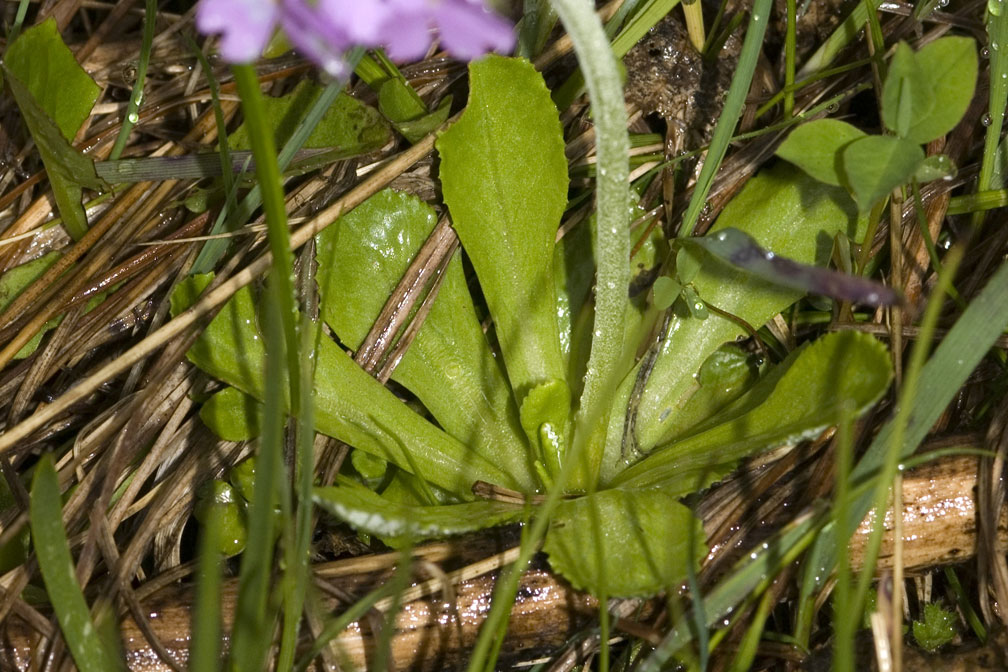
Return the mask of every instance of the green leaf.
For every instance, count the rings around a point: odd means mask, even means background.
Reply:
[[[527,456],[527,446],[518,418],[518,412],[499,361],[494,356],[483,333],[464,276],[461,260],[457,254],[445,269],[440,290],[423,325],[394,372],[392,377],[415,394],[449,434],[513,475],[525,490],[534,486]],[[376,194],[318,235],[316,255],[322,318],[349,347],[357,350],[401,277],[435,225],[437,217],[432,208],[413,196],[386,190]]]
[[[393,122],[393,126],[411,143],[415,143],[439,127],[447,120],[450,113],[453,98],[449,95],[444,98],[438,106],[432,111],[417,118],[405,121]]]
[[[683,290],[683,286],[675,280],[667,276],[660,276],[655,282],[653,286],[654,304],[658,310],[665,310],[671,306],[679,297]]]
[[[201,524],[206,525],[211,515],[216,515],[220,526],[215,551],[226,557],[232,557],[244,551],[248,537],[247,501],[238,494],[233,486],[222,480],[216,479],[205,484],[198,494],[194,514]],[[211,507],[217,510],[211,512]]]
[[[938,603],[929,603],[924,606],[924,620],[913,621],[912,628],[914,639],[920,647],[929,652],[933,652],[952,641],[958,634],[958,620],[956,614]]]
[[[675,589],[687,575],[688,568],[696,565],[706,552],[702,527],[691,511],[673,497],[659,490],[638,491],[606,490],[589,496],[560,502],[543,545],[551,566],[576,588],[613,597],[625,597],[651,595],[666,589]]]
[[[895,188],[907,182],[913,175],[925,158],[924,153],[920,146],[909,140],[891,136],[866,136],[849,144],[843,148],[841,155],[842,166],[849,187],[860,210],[866,212],[881,199],[885,197]]]
[[[42,23],[25,30],[10,46],[4,55],[3,61],[8,73],[14,75],[34,99],[38,107],[55,125],[64,139],[71,142],[89,114],[100,92],[100,88],[80,66],[60,36],[56,23],[53,19],[48,19]]]
[[[568,433],[566,425],[554,425],[549,422],[544,422],[542,418],[565,418],[571,402],[570,391],[564,380],[550,380],[531,388],[522,402],[519,414],[520,420],[530,444],[539,448],[539,461],[544,466],[550,478],[559,474],[565,448],[565,437]]]
[[[914,178],[918,183],[924,183],[939,179],[952,179],[957,173],[957,168],[948,156],[943,154],[938,154],[927,156],[915,171]]]
[[[926,45],[915,54],[903,43],[898,46],[883,90],[882,109],[883,119],[888,127],[907,140],[919,144],[927,143],[951,131],[964,115],[973,96],[977,81],[978,65],[975,41],[968,37],[947,36]]]
[[[841,186],[846,182],[839,162],[842,149],[853,141],[866,136],[864,132],[848,123],[832,119],[821,119],[804,124],[793,130],[776,151],[777,155],[802,169],[812,177],[824,183],[835,186]]]
[[[263,413],[263,406],[259,401],[235,388],[227,387],[212,396],[204,403],[199,412],[201,420],[218,436],[229,441],[240,441],[260,436]]]
[[[391,138],[387,123],[376,110],[346,94],[338,96],[304,143],[303,148],[334,148],[339,152],[335,155],[327,154],[329,158],[344,158],[359,155],[380,149]],[[293,134],[303,115],[307,113],[324,89],[305,81],[288,94],[281,97],[264,97],[266,120],[274,130],[274,141],[278,147],[283,146]],[[229,136],[229,146],[235,150],[252,149],[244,123]]]
[[[494,322],[508,376],[519,402],[530,389],[544,381],[565,379],[565,367],[559,344],[553,269],[554,240],[567,198],[567,170],[561,124],[542,77],[526,60],[491,56],[470,64],[470,100],[462,119],[438,139],[444,200],[449,207],[459,237],[474,266]],[[565,418],[541,418],[561,427]]]
[[[931,74],[924,69],[911,48],[904,42],[900,42],[896,47],[882,92],[882,118],[887,127],[901,137],[914,141],[910,134],[912,128],[930,116],[936,105],[932,83]],[[928,140],[917,140],[918,144]]]
[[[96,629],[80,585],[77,580],[74,565],[62,520],[62,501],[59,483],[51,455],[45,453],[36,465],[30,496],[30,526],[36,556],[49,599],[58,620],[64,638],[78,668],[83,672],[105,672],[125,669],[123,662],[112,655]]]
[[[665,434],[667,440],[676,439],[712,416],[747,390],[758,380],[757,358],[747,353],[734,344],[725,344],[708,358],[700,368],[694,382],[696,388],[680,411],[669,418]]]
[[[788,164],[779,164],[753,178],[727,206],[712,229],[712,233],[731,226],[745,231],[767,249],[801,262],[824,265],[829,262],[834,236],[840,231],[855,240],[859,239],[859,223],[852,200],[841,189],[827,186]],[[646,452],[669,438],[669,429],[675,417],[696,391],[693,377],[712,353],[747,332],[737,321],[713,313],[703,320],[676,313],[638,405],[637,428],[637,445]],[[802,296],[804,292],[778,287],[725,264],[706,254],[702,257],[702,268],[693,283],[700,296],[710,304],[758,328]],[[608,429],[602,475],[606,481],[625,466],[621,453],[626,411],[639,367],[639,363],[624,379],[613,401],[614,405]]]
[[[455,535],[521,520],[527,511],[524,506],[495,501],[479,501],[456,504],[429,506],[418,506],[391,502],[362,485],[342,478],[339,486],[313,488],[313,501],[320,507],[348,523],[356,530],[385,538],[408,538],[414,540]]]
[[[795,351],[771,373],[726,409],[706,422],[688,437],[655,451],[617,476],[612,485],[628,489],[662,486],[663,491],[673,496],[681,496],[707,487],[731,471],[740,459],[767,449],[813,436],[837,421],[847,405],[852,413],[861,413],[873,404],[887,388],[892,374],[888,353],[882,344],[866,334],[851,331],[828,334],[811,345]]]
[[[427,108],[415,91],[406,81],[397,77],[388,78],[378,86],[378,110],[393,123],[409,121],[417,118],[427,113]]]
[[[69,233],[77,240],[87,231],[86,217],[81,201],[83,187],[104,191],[110,187],[96,175],[93,161],[74,149],[70,142],[88,115],[98,95],[98,87],[78,64],[58,34],[55,22],[50,19],[24,32],[8,49],[2,66],[4,75],[45,166],[60,214]]]
[[[0,277],[0,311],[4,310],[11,303],[30,285],[40,277],[62,256],[62,252],[52,251],[43,256],[6,271]],[[44,334],[57,326],[61,318],[57,317],[47,322],[33,338],[15,355],[15,359],[20,359],[28,356],[36,350]]]
[[[316,427],[320,431],[384,459],[443,488],[464,499],[470,499],[472,483],[481,480],[516,489],[521,486],[510,474],[421,417],[360,367],[330,339],[322,338],[316,352],[315,392],[314,396]],[[265,398],[264,351],[251,290],[246,287],[237,292],[202,333],[187,354],[190,361],[217,378],[260,400]],[[180,283],[172,296],[173,315],[187,307],[209,281],[208,276],[197,276]],[[270,381],[270,385],[279,385],[287,392],[287,381]]]

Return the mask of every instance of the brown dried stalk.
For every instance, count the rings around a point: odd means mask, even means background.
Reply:
[[[409,590],[424,597],[404,596],[406,602],[396,617],[396,631],[390,642],[390,660],[395,669],[435,670],[463,663],[489,607],[499,567],[513,557],[506,552],[423,583]],[[978,457],[954,456],[930,462],[908,473],[904,479],[902,520],[902,555],[907,573],[966,560],[976,555],[977,517],[974,495],[977,479]],[[523,574],[502,654],[504,661],[520,656],[525,660],[553,653],[597,615],[598,604],[591,596],[575,591],[542,563]],[[357,595],[389,578],[398,553],[317,565],[314,572],[321,590],[320,609],[327,612],[344,609],[349,603],[332,595]],[[186,589],[170,586],[143,600],[150,628],[177,663],[184,665],[189,653],[191,596]],[[0,657],[0,668],[28,670],[34,653],[43,649],[41,635],[19,618],[12,617],[7,620]],[[339,635],[333,644],[344,662],[363,669],[373,657],[376,639],[371,619],[364,618]],[[170,668],[156,656],[132,617],[124,617],[122,631],[129,669],[139,672],[164,672]],[[418,567],[444,561],[488,544],[467,539],[458,542],[430,544],[417,549]],[[857,531],[849,546],[852,567],[859,568],[869,528],[867,521]],[[894,544],[891,533],[893,512],[885,517],[886,532],[878,567],[891,567]],[[230,627],[236,595],[235,582],[227,583],[220,597],[226,629]],[[999,552],[1008,548],[1008,510],[1002,508],[998,526]],[[653,611],[653,607],[644,609],[645,616]]]

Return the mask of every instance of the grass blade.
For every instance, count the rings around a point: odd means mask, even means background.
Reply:
[[[30,496],[30,526],[36,555],[48,595],[68,647],[80,672],[105,672],[125,669],[123,663],[112,655],[99,636],[75,573],[74,565],[62,520],[62,502],[58,479],[51,455],[46,454],[40,459],[35,469]]]

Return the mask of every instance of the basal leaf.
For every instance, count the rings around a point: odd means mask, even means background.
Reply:
[[[887,127],[899,136],[919,143],[924,142],[911,137],[911,129],[931,115],[936,105],[932,83],[932,74],[924,69],[911,48],[904,42],[900,42],[896,47],[887,75],[882,94],[882,118]]]
[[[69,49],[64,43],[53,19],[48,19],[42,23],[27,29],[10,45],[3,57],[3,61],[8,73],[14,75],[36,102],[38,107],[55,125],[64,139],[71,142],[89,114],[100,92],[100,88],[80,66]]]
[[[567,165],[559,117],[541,75],[525,60],[491,56],[470,64],[470,100],[463,117],[438,140],[443,194],[464,248],[472,262],[491,313],[510,383],[520,401],[531,388],[548,380],[565,380],[565,367],[559,344],[553,269],[554,240],[567,197]],[[567,417],[541,419],[560,426]]]
[[[377,111],[346,94],[338,96],[304,144],[303,148],[333,148],[339,151],[337,157],[350,157],[377,150],[390,140],[390,131],[387,123]],[[264,97],[266,117],[274,130],[274,139],[278,147],[282,147],[294,132],[299,122],[322,92],[322,88],[305,81],[288,94],[281,97]],[[244,123],[229,136],[230,147],[235,150],[251,149]]]
[[[316,370],[314,395],[316,426],[319,431],[387,460],[465,499],[470,499],[472,483],[481,480],[517,489],[521,486],[510,474],[421,417],[360,367],[330,339],[322,338],[316,353]],[[189,350],[187,357],[203,370],[259,400],[265,396],[264,363],[265,354],[258,328],[254,299],[248,287],[238,291],[222,309]],[[171,298],[175,315],[190,304],[209,280],[207,276],[197,276],[180,284]],[[287,390],[286,381],[269,381]]]
[[[726,206],[711,232],[730,227],[745,231],[765,248],[798,261],[823,265],[828,262],[835,233],[843,232],[855,240],[859,239],[859,221],[851,199],[843,190],[825,185],[794,167],[781,164],[750,179],[745,188]],[[667,440],[673,421],[696,391],[694,376],[708,357],[724,344],[748,333],[737,321],[713,313],[703,320],[677,314],[672,317],[670,328],[637,407],[637,445],[644,453]],[[760,280],[704,254],[702,267],[693,284],[702,299],[757,328],[802,296],[803,292],[782,288]],[[606,481],[625,467],[622,456],[624,425],[623,421],[638,371],[639,364],[624,378],[616,395],[608,430],[602,476]]]
[[[846,122],[833,119],[821,119],[804,124],[793,130],[776,151],[777,155],[797,166],[819,181],[835,186],[843,186],[844,180],[840,165],[840,152],[847,144],[866,135],[863,131]]]
[[[46,454],[39,461],[35,468],[30,497],[30,518],[32,539],[39,568],[46,586],[46,590],[64,638],[78,668],[83,672],[106,672],[125,669],[123,662],[112,655],[95,626],[76,575],[68,541],[62,521],[62,501],[58,479],[51,456]]]
[[[62,252],[52,251],[43,256],[8,270],[0,274],[0,311],[4,310],[13,301],[30,285],[41,276],[62,256]],[[58,325],[60,318],[54,318],[45,324],[39,332],[15,355],[16,359],[27,357],[36,350],[44,334],[51,329]]]
[[[415,541],[426,538],[451,536],[521,520],[526,513],[525,506],[495,501],[480,501],[434,506],[417,506],[391,502],[362,485],[343,479],[339,486],[317,487],[313,489],[313,501],[319,506],[352,526],[356,530],[386,538],[407,538]]]
[[[860,210],[865,213],[877,202],[888,195],[893,189],[908,181],[913,175],[925,158],[923,150],[914,142],[900,137],[872,135],[856,140],[844,147],[841,156],[843,170],[849,187]]]
[[[757,358],[745,352],[733,344],[726,344],[716,351],[702,364],[694,381],[696,388],[680,411],[668,419],[665,435],[669,440],[674,439],[687,432],[712,416],[741,395],[758,380],[758,372]]]
[[[534,485],[518,413],[504,374],[483,333],[466,284],[458,254],[447,266],[439,292],[423,325],[392,376],[415,394],[449,434],[507,471],[527,489]],[[431,207],[415,197],[386,190],[379,192],[318,235],[316,256],[322,316],[347,346],[357,349],[399,280],[437,222]]]
[[[915,76],[912,91],[912,103],[903,103],[905,80],[895,79],[891,69],[883,91],[883,117],[887,125],[905,139],[918,144],[927,143],[951,131],[963,116],[972,99],[977,82],[978,64],[975,41],[970,37],[948,36],[931,42],[912,55],[916,71],[923,74],[928,84],[927,90],[918,93],[920,86]],[[893,118],[902,119],[904,105],[909,108],[905,125],[893,126]],[[903,50],[910,51],[905,45],[899,45],[897,55]],[[892,101],[895,96],[899,102],[896,106]],[[926,96],[926,101],[917,99]]]
[[[229,441],[240,441],[254,438],[260,435],[263,411],[263,406],[261,402],[233,387],[226,387],[209,398],[200,409],[199,415],[204,424],[218,436]]]
[[[70,142],[89,113],[98,95],[98,87],[77,63],[57,32],[55,23],[51,19],[24,32],[8,49],[2,66],[4,75],[45,166],[60,214],[69,233],[76,239],[82,238],[87,228],[86,217],[81,202],[82,188],[105,189],[110,187],[96,175],[93,161],[74,149]]]
[[[883,345],[867,334],[850,331],[829,334],[810,345],[795,351],[770,374],[725,410],[705,423],[704,430],[657,450],[616,477],[611,485],[632,490],[659,486],[671,496],[680,496],[705,488],[732,470],[741,458],[767,449],[813,436],[829,425],[837,423],[846,404],[855,415],[869,408],[887,388],[892,374],[889,356]]]
[[[649,595],[678,586],[687,575],[688,567],[695,566],[706,551],[704,532],[699,521],[688,508],[664,492],[652,489],[643,491],[607,490],[588,496],[562,502],[558,507],[542,549],[548,554],[550,565],[576,588],[613,597],[625,597]]]

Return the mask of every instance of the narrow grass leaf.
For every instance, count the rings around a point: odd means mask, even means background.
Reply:
[[[720,116],[683,220],[680,235],[685,237],[692,235],[717,171],[723,159],[743,109],[762,48],[763,40],[769,20],[773,0],[755,0],[736,69]]]
[[[35,469],[30,496],[30,522],[33,544],[48,596],[69,649],[78,668],[83,672],[106,672],[125,669],[123,662],[112,655],[99,635],[76,577],[74,566],[62,519],[62,501],[58,479],[51,455],[42,455]]]
[[[139,118],[138,113],[142,99],[151,52],[157,18],[157,0],[145,0],[144,27],[139,58],[136,69],[136,77],[118,135],[108,158],[112,160],[118,159],[125,148],[132,130]]]

